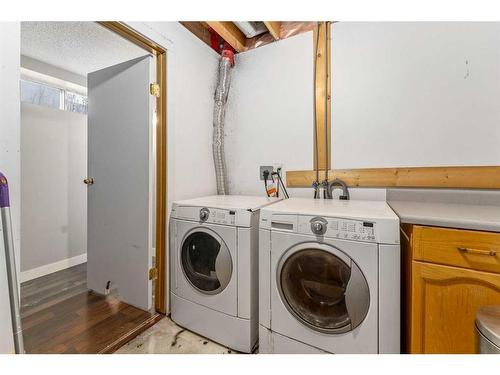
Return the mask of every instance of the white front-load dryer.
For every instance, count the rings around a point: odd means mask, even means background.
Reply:
[[[211,196],[176,202],[173,204],[170,225],[170,282],[171,318],[179,325],[233,349],[243,352],[251,352],[258,342],[258,233],[259,212],[261,208],[279,200],[271,198],[240,196]]]
[[[399,220],[385,202],[318,200],[296,198],[281,202],[261,211],[259,260],[260,264],[260,316],[260,353],[399,353],[400,312],[399,285]]]
[[[176,246],[171,254],[173,263],[175,267],[175,283],[172,288],[178,296],[219,312],[233,316],[237,316],[238,310],[237,302],[238,290],[237,263],[238,250],[237,243],[238,227],[232,226],[176,220],[175,227]]]

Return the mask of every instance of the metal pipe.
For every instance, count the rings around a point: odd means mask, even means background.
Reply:
[[[219,63],[217,84],[215,92],[214,102],[213,125],[213,143],[212,145],[216,179],[217,191],[217,195],[225,195],[229,194],[225,156],[224,147],[224,123],[226,104],[230,86],[230,82],[232,63],[231,56],[228,56],[224,50]]]
[[[11,222],[8,185],[6,177],[0,172],[0,215],[5,253],[7,274],[9,293],[11,316],[12,321],[14,345],[16,353],[20,354],[24,354],[24,345],[23,341],[21,320],[19,299],[18,286],[12,231]]]
[[[340,200],[348,200],[351,198],[350,197],[347,185],[345,182],[338,178],[336,178],[329,184],[328,191],[328,199],[332,199],[333,197],[333,188],[338,187],[342,188],[342,193],[339,197]]]

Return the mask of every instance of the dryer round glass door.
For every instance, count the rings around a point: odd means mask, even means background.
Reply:
[[[368,284],[359,267],[344,253],[332,246],[315,243],[303,243],[288,250],[281,259],[278,265],[277,280],[281,297],[286,307],[300,322],[313,329],[324,333],[337,334],[343,333],[353,330],[360,325],[368,313],[370,298]]]
[[[187,233],[182,242],[181,253],[181,265],[185,276],[194,288],[205,294],[217,294],[224,290],[229,283],[232,273],[232,261],[230,253],[224,241],[214,232],[205,228],[196,228]]]

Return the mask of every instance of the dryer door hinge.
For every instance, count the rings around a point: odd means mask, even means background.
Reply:
[[[149,280],[153,280],[157,279],[158,273],[158,271],[156,267],[152,267],[151,269],[150,267],[148,274],[149,272]]]
[[[160,85],[156,83],[150,83],[150,94],[156,97],[160,97]]]

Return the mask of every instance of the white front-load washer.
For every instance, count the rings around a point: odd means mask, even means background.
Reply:
[[[367,201],[319,200],[300,198],[291,198],[263,209],[260,216],[259,255],[259,353],[400,353],[400,267],[399,218],[384,201]]]
[[[171,317],[177,324],[228,347],[243,352],[251,352],[257,344],[258,338],[258,236],[259,210],[263,207],[279,201],[275,198],[240,196],[210,196],[206,197],[174,202],[171,213],[169,251],[170,255],[170,277]]]

